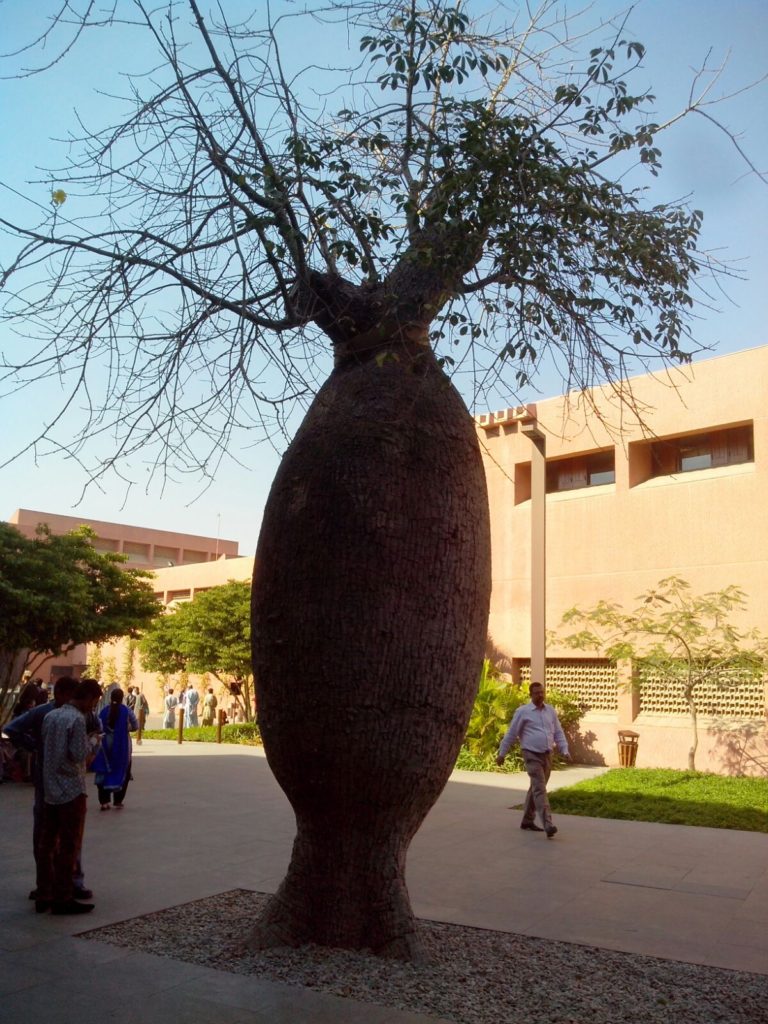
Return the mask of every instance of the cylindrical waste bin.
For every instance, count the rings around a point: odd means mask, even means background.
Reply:
[[[618,745],[619,761],[620,767],[634,767],[636,762],[639,734],[631,730],[619,730],[619,741]]]

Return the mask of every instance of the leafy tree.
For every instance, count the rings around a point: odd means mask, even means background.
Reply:
[[[41,664],[60,651],[68,651],[83,643],[98,643],[121,636],[132,636],[149,623],[159,610],[147,572],[125,568],[126,556],[110,552],[97,552],[93,545],[94,531],[84,526],[63,535],[54,535],[44,526],[39,527],[35,539],[27,538],[11,524],[0,523],[0,630],[0,704],[17,684],[25,667],[32,666],[38,671]]]
[[[140,650],[143,667],[150,671],[173,673],[185,671],[201,674],[209,673],[228,687],[236,680],[241,683],[242,691],[239,697],[248,718],[252,717],[252,677],[250,643],[250,610],[251,588],[250,582],[230,580],[227,584],[197,593],[192,601],[180,603],[165,615],[157,619],[140,640]]]
[[[139,642],[139,650],[142,667],[146,670],[156,672],[166,678],[184,670],[187,660],[180,650],[177,640],[178,630],[178,621],[176,612],[171,611],[156,618],[150,629],[143,634]]]
[[[597,650],[613,661],[628,659],[654,672],[682,691],[691,718],[692,740],[688,755],[688,768],[694,771],[698,740],[698,688],[705,683],[724,689],[734,688],[749,678],[762,677],[768,667],[768,639],[755,629],[739,630],[729,618],[746,607],[744,592],[734,584],[715,592],[695,595],[686,581],[671,575],[640,596],[635,610],[625,611],[619,604],[603,601],[588,610],[571,609],[563,617],[563,628],[583,623],[583,630],[560,637],[567,646],[581,650]]]
[[[237,425],[255,422],[269,433],[314,391],[332,349],[334,369],[317,394],[280,467],[265,512],[257,555],[253,599],[253,647],[260,725],[269,762],[295,808],[298,832],[287,877],[250,938],[252,946],[316,941],[411,958],[420,954],[403,874],[408,843],[449,777],[469,718],[483,653],[490,589],[490,550],[485,482],[474,425],[444,369],[513,389],[527,380],[544,350],[561,365],[568,388],[614,380],[630,367],[687,360],[693,288],[711,262],[697,247],[702,214],[679,203],[650,205],[627,176],[635,164],[655,175],[660,169],[659,133],[650,95],[626,84],[644,49],[619,27],[579,58],[558,4],[545,0],[529,27],[504,24],[504,5],[473,22],[460,0],[329,0],[301,14],[293,4],[264,5],[243,23],[206,20],[196,0],[149,7],[141,0],[119,0],[114,15],[89,6],[79,25],[71,4],[39,37],[47,67],[59,32],[73,33],[60,47],[66,52],[87,28],[145,33],[157,52],[150,71],[131,75],[124,105],[104,130],[77,129],[68,166],[51,176],[50,217],[43,224],[0,222],[19,247],[5,270],[6,316],[37,343],[32,356],[5,357],[13,388],[49,375],[70,384],[68,408],[81,390],[91,416],[70,448],[98,436],[117,436],[101,471],[148,445],[159,464],[212,473]],[[334,67],[303,69],[291,51],[301,16],[328,39]],[[61,417],[37,441],[54,441]],[[703,112],[704,90],[686,112]],[[358,51],[340,68],[344,45]]]

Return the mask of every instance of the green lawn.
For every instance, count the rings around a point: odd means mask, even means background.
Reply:
[[[553,810],[565,814],[712,827],[761,832],[768,832],[768,779],[724,777],[712,774],[664,769],[641,769],[625,768],[612,770],[596,778],[550,793],[550,802]]]

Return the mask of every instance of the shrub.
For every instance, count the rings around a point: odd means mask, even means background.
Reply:
[[[260,734],[257,723],[235,723],[224,726],[222,730],[222,742],[227,743],[249,745],[261,745]],[[185,742],[216,742],[216,726],[201,726],[199,727],[189,727],[184,729],[183,738]],[[176,729],[163,729],[159,730],[147,730],[142,733],[144,738],[149,739],[175,740],[178,734]]]
[[[470,755],[481,760],[495,755],[501,738],[515,710],[529,699],[520,687],[513,686],[501,679],[492,663],[487,658],[483,663],[479,687],[475,700],[463,746]]]
[[[455,765],[456,769],[471,771],[488,772],[513,773],[523,771],[525,767],[518,747],[510,753],[501,767],[496,764],[495,753],[480,756],[470,753],[466,745],[462,745]]]
[[[257,722],[245,722],[243,723],[233,723],[224,726],[222,732],[222,739],[226,742],[259,745],[261,745],[261,740],[259,728]]]

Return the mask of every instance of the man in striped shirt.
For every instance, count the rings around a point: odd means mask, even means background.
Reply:
[[[545,831],[548,839],[557,834],[557,828],[553,823],[546,788],[550,775],[553,750],[555,746],[566,759],[570,759],[567,741],[554,708],[544,702],[544,688],[541,683],[533,682],[529,688],[531,701],[517,709],[501,742],[496,760],[500,766],[515,742],[519,740],[525,765],[530,781],[520,829],[532,831]],[[535,812],[539,813],[543,828],[535,824]]]

